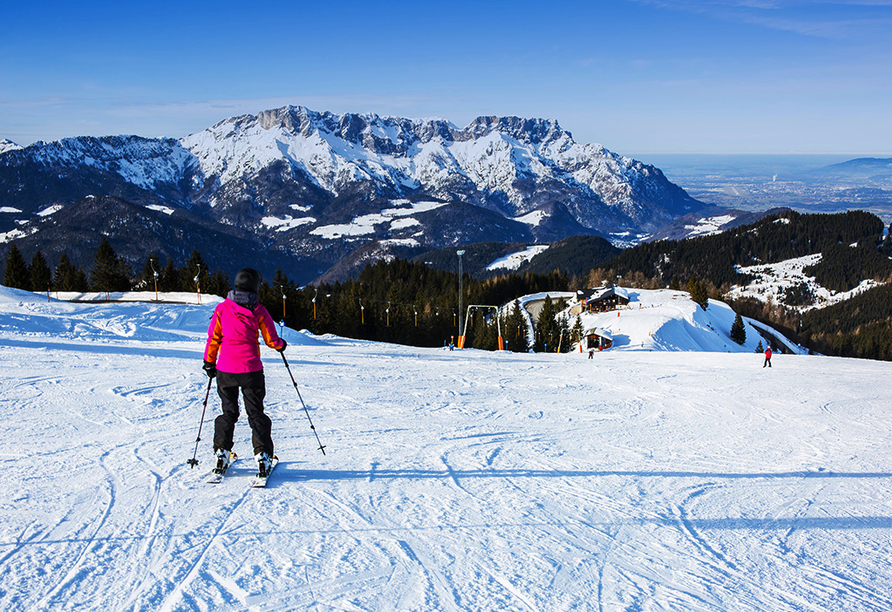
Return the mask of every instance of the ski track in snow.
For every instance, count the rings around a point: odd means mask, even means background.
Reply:
[[[41,320],[53,308],[0,304],[0,409],[6,430],[0,440],[0,608],[7,610],[512,610],[875,611],[892,609],[892,472],[889,465],[890,407],[883,383],[892,372],[892,363],[777,354],[773,369],[762,369],[759,354],[616,351],[596,355],[524,355],[408,348],[286,332],[293,371],[328,455],[320,454],[285,369],[266,348],[267,398],[280,463],[266,490],[251,490],[250,432],[244,416],[236,428],[236,452],[243,456],[220,486],[202,483],[212,464],[211,437],[219,402],[212,390],[199,444],[200,467],[189,470],[207,380],[201,374],[202,328],[212,307],[168,306],[170,313],[100,306],[59,307],[67,321]],[[23,327],[18,333],[3,322],[7,309]],[[164,321],[182,321],[180,329],[164,331]]]

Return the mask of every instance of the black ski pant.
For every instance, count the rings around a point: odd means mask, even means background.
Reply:
[[[232,450],[235,425],[239,418],[238,396],[240,389],[244,399],[245,409],[252,432],[252,439],[254,454],[266,452],[272,457],[274,449],[271,434],[271,420],[264,412],[263,402],[265,395],[265,378],[262,370],[257,372],[243,373],[229,373],[217,371],[217,390],[222,402],[222,414],[215,419],[214,449]]]

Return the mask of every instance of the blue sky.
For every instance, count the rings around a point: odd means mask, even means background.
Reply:
[[[462,127],[479,114],[554,118],[580,142],[598,142],[619,153],[825,153],[890,154],[892,145],[892,0],[805,2],[790,0],[749,0],[722,2],[679,0],[508,2],[265,2],[250,8],[243,2],[157,0],[144,4],[116,2],[6,2],[0,12],[0,136],[22,144],[79,135],[133,134],[182,138],[227,117],[292,104],[314,109],[412,117],[442,117]]]

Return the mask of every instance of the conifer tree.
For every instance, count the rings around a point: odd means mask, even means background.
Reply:
[[[108,292],[128,291],[130,287],[129,280],[129,267],[124,260],[117,256],[113,248],[104,236],[94,257],[94,266],[90,274],[90,286],[93,291]]]
[[[221,269],[217,268],[210,278],[207,290],[207,293],[219,296],[220,297],[225,297],[231,289],[230,281],[226,274]]]
[[[62,253],[56,266],[53,272],[53,278],[52,282],[56,291],[74,291],[73,284],[73,276],[75,272],[75,267],[70,261],[66,253]]]
[[[745,344],[746,340],[746,330],[741,315],[737,313],[730,330],[730,338],[739,345]]]
[[[536,351],[548,351],[551,346],[551,352],[555,352],[559,338],[559,327],[555,319],[556,311],[550,296],[546,295],[538,319],[536,326],[537,334]]]
[[[172,257],[169,257],[164,267],[159,276],[159,291],[170,292],[177,292],[185,290],[182,286],[179,271],[177,270]]]
[[[691,295],[691,299],[700,306],[704,310],[706,310],[708,306],[708,293],[705,284],[692,275],[689,280],[687,286],[687,290]]]
[[[89,284],[85,272],[78,266],[73,265],[66,254],[64,252],[60,257],[59,261],[53,273],[53,285],[56,291],[73,292],[83,293],[89,291]]]
[[[13,242],[10,248],[5,265],[4,278],[4,285],[11,288],[27,290],[31,289],[29,269],[21,253]]]
[[[32,258],[30,269],[30,285],[35,292],[41,292],[50,290],[52,278],[51,272],[45,259],[40,250],[37,250]]]
[[[574,323],[574,325],[571,331],[570,338],[571,343],[576,343],[580,342],[584,334],[584,330],[581,319],[581,315],[578,314]]]

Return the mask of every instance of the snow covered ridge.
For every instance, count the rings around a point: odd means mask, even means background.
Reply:
[[[331,240],[360,237],[374,234],[376,225],[387,225],[390,230],[404,230],[421,224],[410,215],[430,211],[445,206],[446,202],[421,202],[411,203],[406,200],[398,200],[390,202],[398,207],[382,210],[378,213],[374,213],[354,218],[350,223],[321,226],[314,228],[310,234]]]
[[[107,137],[76,137],[46,143],[39,141],[29,146],[6,149],[17,157],[27,157],[43,165],[73,168],[83,165],[118,175],[124,180],[140,188],[151,190],[164,185],[176,184],[182,180],[194,162],[191,153],[185,149],[175,139],[153,139],[136,136],[111,136]]]
[[[695,237],[715,235],[723,232],[722,227],[735,219],[734,215],[721,215],[719,216],[709,217],[701,219],[696,225],[689,225],[685,226],[689,233],[688,237],[692,238]],[[786,218],[782,220],[788,221]]]
[[[526,248],[525,250],[502,257],[494,261],[485,268],[488,270],[496,270],[500,269],[511,270],[515,270],[525,263],[530,261],[531,259],[549,248],[549,245],[535,245]]]
[[[16,150],[22,148],[21,146],[7,139],[0,139],[0,155],[8,151]]]
[[[847,292],[831,291],[819,285],[814,277],[805,274],[804,269],[819,264],[823,255],[819,253],[771,264],[761,264],[739,268],[738,272],[757,277],[751,283],[745,286],[734,285],[728,295],[733,299],[744,297],[753,297],[763,302],[772,301],[779,303],[785,303],[785,291],[804,285],[816,300],[814,304],[787,306],[796,310],[803,311],[829,306],[849,299],[881,284],[871,279],[863,280],[857,287]],[[785,218],[777,221],[787,221]]]
[[[180,143],[196,157],[204,177],[216,177],[222,186],[249,173],[255,173],[279,160],[305,172],[318,186],[334,195],[356,181],[368,180],[384,184],[398,191],[419,190],[447,199],[469,188],[484,193],[502,193],[509,199],[511,216],[523,215],[535,209],[523,184],[540,184],[558,181],[582,190],[631,216],[639,216],[642,197],[665,205],[675,194],[666,193],[669,184],[658,169],[611,152],[597,144],[578,144],[555,120],[481,117],[462,129],[442,120],[416,120],[370,115],[320,113],[299,106],[283,108],[227,119],[210,128],[182,139]],[[695,201],[681,197],[682,202],[693,206]]]
[[[244,418],[236,425],[235,450],[242,457],[222,485],[203,484],[211,464],[213,419],[220,407],[213,388],[197,452],[200,466],[189,469],[208,383],[200,364],[210,305],[49,303],[0,288],[0,481],[6,500],[0,506],[0,609],[17,612],[37,610],[449,610],[656,610],[778,612],[834,610],[873,612],[892,608],[889,571],[892,492],[888,427],[892,414],[884,381],[892,376],[889,362],[780,355],[764,370],[760,354],[605,351],[589,361],[584,354],[514,354],[426,349],[320,337],[286,329],[287,353],[327,455],[321,456],[279,354],[261,347],[279,465],[267,490],[251,490],[250,432]]]

